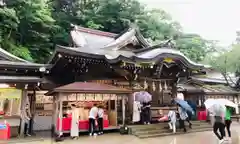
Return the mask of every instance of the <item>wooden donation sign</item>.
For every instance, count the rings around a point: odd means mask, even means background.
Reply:
[[[81,93],[78,93],[77,96],[77,100],[80,101],[85,101],[86,99],[85,94]]]
[[[103,100],[109,100],[111,96],[110,94],[103,94]]]
[[[68,101],[77,101],[77,95],[75,94],[72,94],[68,95]]]
[[[101,94],[95,94],[95,100],[98,101],[102,101],[103,99],[103,95]]]

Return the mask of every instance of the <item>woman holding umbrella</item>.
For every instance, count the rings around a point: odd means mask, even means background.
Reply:
[[[141,92],[137,92],[135,95],[135,101],[137,101],[141,103],[142,104],[141,111],[141,119],[144,124],[150,124],[151,116],[150,110],[151,106],[151,103],[150,103],[152,100],[152,95],[150,94],[146,91],[139,91]]]
[[[211,99],[209,99],[204,102],[204,103],[206,107],[206,108],[213,117],[213,123],[212,121],[213,125],[213,131],[215,135],[216,135],[219,140],[219,142],[220,144],[224,142],[225,140],[224,141],[225,133],[225,126],[224,122],[225,118],[225,113],[226,109],[225,105],[221,103],[217,100]],[[220,134],[218,132],[219,130]]]
[[[176,104],[178,105],[178,110],[180,118],[179,119],[180,128],[183,128],[184,132],[186,132],[186,129],[184,121],[188,118],[188,116],[186,112],[181,106],[180,104]]]
[[[185,126],[184,121],[187,121],[189,123],[189,127],[191,128],[191,124],[192,125],[188,117],[188,116],[187,112],[194,113],[193,110],[189,104],[185,101],[181,99],[176,98],[176,99],[173,100],[177,103],[178,107],[178,110],[180,118],[180,122],[179,120],[180,125],[184,130],[185,133],[186,131],[186,130]]]
[[[213,104],[215,105],[211,106],[210,111],[214,117],[214,121],[213,130],[215,134],[218,138],[220,140],[219,142],[220,144],[224,142],[225,141],[224,139],[225,135],[225,131],[224,128],[225,130],[224,120],[226,107],[224,105],[218,104]],[[220,135],[219,136],[218,130],[220,131]]]

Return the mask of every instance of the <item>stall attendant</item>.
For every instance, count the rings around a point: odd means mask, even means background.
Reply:
[[[98,133],[99,135],[103,134],[103,124],[104,110],[102,105],[99,105],[98,108],[98,131],[99,129]]]
[[[71,104],[72,112],[71,128],[70,134],[73,139],[77,139],[79,135],[79,111],[75,104]]]
[[[89,135],[91,136],[95,135],[93,136],[97,136],[96,130],[96,126],[95,123],[98,113],[98,109],[96,104],[93,104],[93,107],[90,109],[89,114]]]

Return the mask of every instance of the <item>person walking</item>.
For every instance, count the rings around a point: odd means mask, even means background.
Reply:
[[[168,124],[170,129],[173,130],[173,133],[176,133],[176,120],[177,120],[176,116],[176,112],[171,110],[170,110],[168,114],[168,117],[170,121]]]
[[[225,120],[225,124],[228,134],[230,142],[231,140],[231,130],[230,129],[232,121],[231,118],[232,108],[227,106],[226,107]]]
[[[184,124],[185,120],[187,120],[188,116],[186,111],[178,104],[178,109],[179,117],[180,117],[179,119],[180,129],[181,127],[184,131],[185,133],[187,131],[185,126],[185,122]]]
[[[225,126],[224,122],[225,118],[225,106],[223,106],[219,104],[214,104],[216,105],[213,105],[211,109],[213,110],[209,111],[213,117],[213,119],[211,120],[215,121],[211,123],[213,123],[213,131],[215,135],[216,135],[219,140],[219,144],[221,144],[225,141],[224,137],[225,139]],[[220,134],[218,132],[219,130]]]
[[[103,134],[103,124],[104,110],[102,105],[99,105],[98,108],[98,131],[99,129],[98,133],[99,135]]]
[[[92,136],[97,136],[96,129],[96,125],[95,121],[96,123],[96,118],[98,114],[98,109],[96,104],[93,104],[93,107],[90,109],[89,114],[89,135]]]
[[[72,138],[73,139],[77,139],[79,135],[79,110],[76,106],[75,104],[71,104],[72,112],[71,128],[70,134]]]

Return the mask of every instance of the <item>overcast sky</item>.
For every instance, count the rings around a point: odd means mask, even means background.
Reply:
[[[152,8],[159,8],[163,9],[167,12],[172,15],[173,19],[179,22],[182,26],[184,31],[191,33],[196,33],[200,34],[203,38],[214,40],[218,40],[224,45],[228,45],[232,43],[235,39],[236,34],[236,30],[240,30],[240,0],[138,0],[141,2]]]

